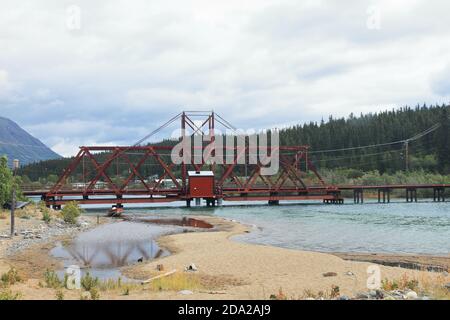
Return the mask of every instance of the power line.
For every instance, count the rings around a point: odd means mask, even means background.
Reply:
[[[328,153],[342,151],[346,151],[362,149],[386,146],[400,144],[404,144],[404,143],[417,140],[426,135],[438,129],[441,125],[440,123],[437,123],[433,125],[433,126],[422,132],[417,134],[410,138],[391,142],[385,143],[368,145],[364,146],[350,147],[346,148],[334,149],[324,150],[310,151],[310,154],[321,153]]]

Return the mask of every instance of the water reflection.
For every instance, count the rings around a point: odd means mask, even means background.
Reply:
[[[77,241],[68,245],[59,244],[52,252],[52,256],[66,260],[72,264],[76,264],[84,268],[116,268],[125,266],[137,262],[159,258],[169,254],[159,247],[153,239],[149,241],[115,241],[108,243],[88,243]]]
[[[160,248],[154,239],[160,235],[179,231],[179,227],[169,226],[157,226],[139,223],[129,222],[117,222],[100,226],[96,228],[78,235],[73,241],[65,243],[58,243],[56,247],[50,252],[52,256],[63,260],[65,267],[72,265],[78,265],[85,271],[89,271],[92,275],[102,278],[116,277],[121,275],[118,268],[138,262],[160,258],[169,255],[168,251]]]

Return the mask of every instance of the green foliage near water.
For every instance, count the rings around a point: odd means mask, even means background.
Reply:
[[[75,201],[73,201],[66,204],[61,211],[61,216],[62,214],[63,219],[66,223],[75,224],[77,223],[77,218],[81,215],[82,211],[82,210],[79,206]]]
[[[98,287],[99,283],[99,279],[95,277],[92,277],[88,271],[81,279],[81,285],[84,290],[89,291],[93,290],[93,289]]]
[[[386,172],[385,173],[381,173],[377,170],[366,172],[355,169],[325,169],[320,172],[326,182],[335,185],[384,185],[407,184],[450,184],[450,174],[444,175],[437,173],[429,172],[422,170],[408,172],[402,171],[398,171],[391,174]],[[421,189],[417,191],[419,196],[420,197],[433,197],[433,189]],[[392,195],[395,196],[404,196],[404,190],[393,190]],[[350,196],[351,190],[343,193],[346,196]],[[373,192],[377,192],[375,189]]]
[[[27,199],[23,195],[21,191],[20,186],[22,182],[21,177],[18,176],[14,177],[12,172],[8,165],[8,161],[5,156],[1,156],[0,159],[0,208],[2,208],[6,203],[10,203],[12,198],[12,191],[14,186],[16,193],[16,201],[24,201]]]
[[[450,184],[450,174],[444,175],[438,173],[434,173],[421,170],[407,172],[403,171],[399,171],[392,173],[381,173],[377,170],[365,172],[361,170],[353,169],[325,169],[320,171],[325,180],[329,183],[337,185],[344,185],[348,184],[357,185],[381,185],[390,184],[388,185],[397,184]]]

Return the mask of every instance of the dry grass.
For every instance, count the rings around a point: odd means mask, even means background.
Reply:
[[[119,291],[123,295],[129,295],[132,290],[136,290],[142,288],[142,287],[139,283],[127,282],[123,282],[121,278],[116,279],[109,279],[101,281],[99,281],[98,286],[99,290],[102,291]]]
[[[450,292],[446,287],[445,289],[445,284],[450,283],[450,276],[442,274],[432,277],[428,274],[421,274],[418,280],[420,289],[435,299],[439,299],[450,300]]]
[[[281,287],[277,294],[271,294],[269,298],[272,300],[304,300],[311,299],[318,300],[316,299],[325,300],[337,299],[340,295],[340,287],[333,284],[329,290],[319,291],[316,292],[310,289],[307,289],[302,292],[304,293],[297,297],[296,296],[288,297],[283,291]]]
[[[1,286],[5,287],[16,284],[17,283],[22,281],[22,277],[20,276],[15,268],[11,268],[9,271],[1,275]]]
[[[329,290],[321,290],[317,292],[313,292],[312,290],[305,290],[301,296],[298,298],[302,300],[307,299],[318,299],[329,300],[338,298],[340,295],[340,290],[339,286],[334,285],[333,284]]]
[[[433,299],[441,299],[450,300],[450,291],[443,286],[450,282],[450,278],[448,275],[427,273],[423,272],[418,277],[414,278],[409,276],[405,273],[400,279],[388,280],[387,279],[382,281],[382,289],[388,291],[397,290],[412,290],[424,295],[428,296]]]
[[[17,300],[21,299],[22,295],[20,292],[13,293],[11,290],[4,290],[0,291],[0,301],[9,300]]]
[[[382,281],[382,289],[386,291],[399,290],[405,290],[409,289],[410,290],[417,291],[419,287],[419,281],[416,279],[410,278],[406,273],[399,279],[391,279],[393,280],[386,279]]]
[[[191,290],[191,291],[203,289],[200,277],[198,275],[187,273],[182,272],[178,272],[169,276],[157,279],[148,284],[150,290],[159,291],[172,291]]]

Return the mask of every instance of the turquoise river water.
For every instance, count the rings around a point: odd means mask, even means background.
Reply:
[[[252,226],[252,232],[234,237],[234,240],[282,247],[325,252],[371,252],[405,254],[423,254],[446,255],[450,253],[450,202],[440,203],[423,200],[417,203],[407,203],[400,200],[395,201],[389,204],[380,204],[369,201],[362,205],[351,204],[337,205],[327,205],[315,203],[301,204],[283,204],[279,206],[268,206],[264,204],[235,204],[212,208],[201,207],[183,208],[176,205],[167,207],[155,206],[145,208],[127,207],[125,215],[169,217],[192,215],[214,215],[236,220]],[[105,214],[106,208],[91,208],[87,210],[88,214]]]

